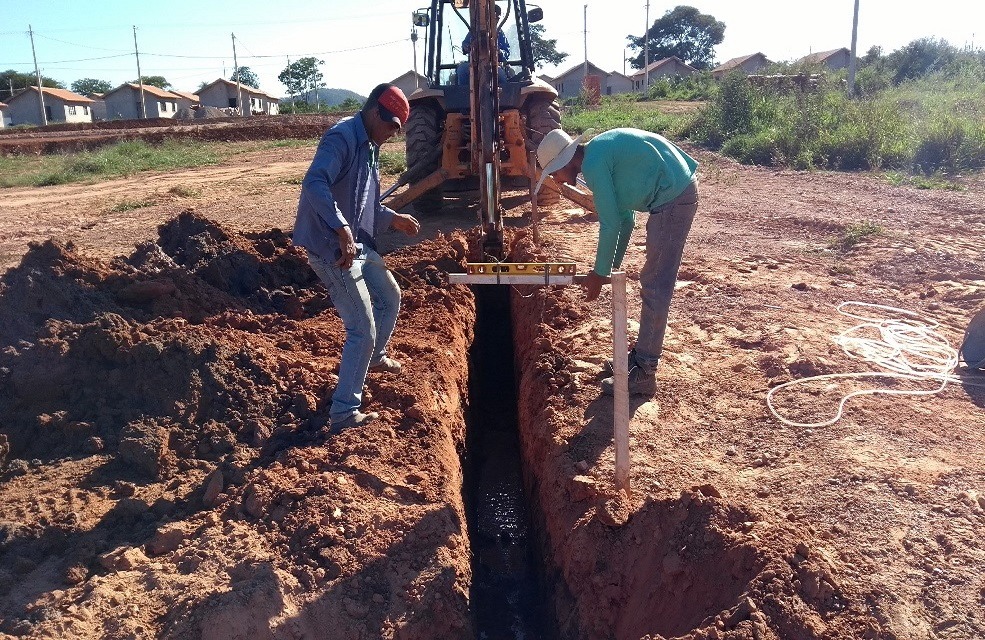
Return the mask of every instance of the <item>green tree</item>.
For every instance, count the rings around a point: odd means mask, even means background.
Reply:
[[[141,76],[142,84],[153,86],[166,90],[172,89],[172,85],[162,76]],[[139,84],[139,80],[134,80],[130,82],[134,84]]]
[[[935,72],[953,70],[959,55],[958,49],[944,40],[937,40],[933,38],[922,38],[911,42],[902,48],[891,53],[886,59],[886,66],[894,84],[899,84]]]
[[[702,70],[711,68],[715,56],[714,47],[723,41],[726,25],[709,14],[701,14],[697,8],[681,5],[667,12],[649,28],[649,61],[651,62],[674,56],[696,68]],[[645,36],[628,35],[627,39],[632,49],[640,52],[629,61],[634,69],[644,69],[646,57],[644,49],[646,42]]]
[[[255,88],[259,88],[259,79],[255,73],[247,66],[243,66],[238,68],[240,83]],[[235,82],[237,81],[237,75],[235,70],[228,80]]]
[[[82,78],[71,83],[71,90],[78,94],[86,96],[95,93],[108,93],[113,87],[110,82],[103,80],[88,78]]]
[[[5,99],[11,97],[11,85],[15,94],[20,89],[37,85],[37,77],[33,74],[21,73],[9,68],[9,70],[0,73],[0,98]],[[53,79],[42,75],[42,83],[44,87],[59,88],[65,88],[63,84]]]
[[[323,80],[323,75],[317,65],[324,64],[324,60],[320,60],[314,57],[303,57],[289,64],[278,76],[278,80],[287,88],[290,95],[295,96],[309,90],[318,88]]]
[[[545,64],[550,65],[557,65],[563,62],[570,54],[557,51],[557,40],[544,38],[544,33],[545,27],[541,24],[530,24],[530,34],[533,59],[536,68],[542,68]]]

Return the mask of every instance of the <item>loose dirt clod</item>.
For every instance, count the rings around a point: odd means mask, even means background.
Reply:
[[[51,241],[32,246],[22,262],[0,281],[0,411],[6,458],[0,495],[6,517],[0,560],[1,632],[38,637],[244,637],[262,628],[335,629],[347,637],[408,637],[456,637],[470,626],[466,595],[469,577],[468,546],[459,544],[464,529],[456,450],[464,438],[461,395],[467,372],[465,353],[470,336],[471,295],[431,281],[434,258],[455,263],[463,258],[443,240],[389,258],[404,287],[405,312],[392,351],[409,369],[403,377],[371,374],[366,395],[384,417],[373,426],[330,439],[327,434],[328,407],[344,331],[303,256],[280,230],[246,236],[230,232],[188,211],[160,226],[159,239],[108,263],[83,257],[74,248]],[[133,609],[126,617],[116,613],[124,603]],[[418,407],[416,420],[402,409]],[[38,613],[56,605],[58,615]],[[426,387],[416,382],[426,371]]]

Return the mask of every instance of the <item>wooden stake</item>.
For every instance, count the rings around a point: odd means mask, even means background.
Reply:
[[[615,465],[615,485],[626,492],[627,498],[631,497],[629,473],[629,404],[628,381],[626,274],[622,271],[611,273],[613,316],[613,329],[614,421]]]
[[[532,169],[528,172],[530,175],[530,180],[531,214],[533,234],[533,240],[536,246],[540,246],[540,240],[538,220],[539,214],[538,210],[537,195],[534,191],[536,184],[536,171],[531,168],[537,167],[536,151],[528,151],[528,166]]]

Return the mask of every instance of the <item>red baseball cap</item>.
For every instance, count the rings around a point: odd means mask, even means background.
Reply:
[[[401,128],[405,125],[409,117],[410,109],[409,103],[404,93],[397,86],[390,86],[380,94],[377,102],[379,114],[384,120],[395,122]]]

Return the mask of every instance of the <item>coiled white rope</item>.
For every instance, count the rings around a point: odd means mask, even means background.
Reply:
[[[839,313],[862,322],[836,336],[834,340],[850,358],[869,362],[885,370],[880,372],[863,372],[820,375],[791,381],[772,388],[767,395],[767,405],[773,416],[785,425],[796,427],[821,427],[833,425],[842,417],[846,403],[855,396],[879,394],[913,396],[933,395],[942,392],[950,382],[962,382],[953,372],[958,364],[958,353],[936,329],[940,325],[935,321],[925,319],[913,312],[899,308],[847,300],[837,307]],[[890,379],[936,383],[936,388],[929,390],[907,390],[882,388],[857,390],[842,397],[835,417],[821,422],[798,422],[781,416],[772,402],[774,394],[782,389],[813,382],[841,379]],[[861,315],[862,311],[851,313],[844,309],[851,306],[888,312],[905,318],[894,317],[884,318]],[[878,332],[878,338],[866,337],[873,331]]]

